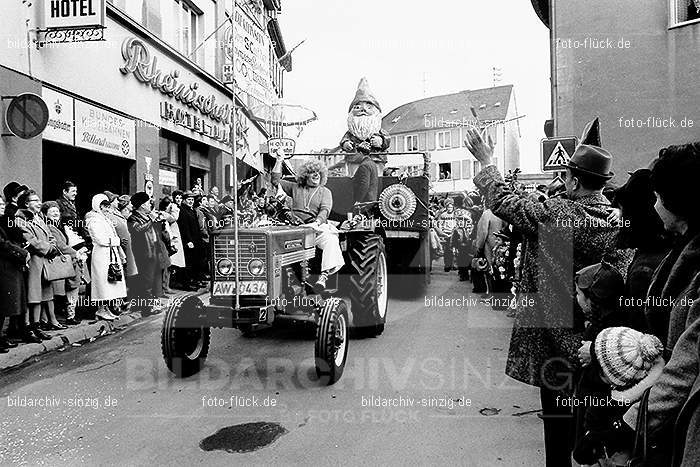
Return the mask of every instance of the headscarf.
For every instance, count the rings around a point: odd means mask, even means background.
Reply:
[[[91,202],[92,210],[97,213],[102,213],[100,206],[103,202],[105,202],[109,203],[109,200],[107,196],[103,193],[99,193],[95,195],[94,195]]]

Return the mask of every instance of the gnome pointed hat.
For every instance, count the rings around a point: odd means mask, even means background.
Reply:
[[[602,147],[600,136],[599,119],[597,116],[594,120],[586,124],[584,128],[580,143],[578,144],[584,144]]]
[[[378,108],[381,113],[381,108],[378,101],[371,92],[366,77],[362,77],[360,81],[354,98],[351,103],[349,107],[349,112],[355,104],[359,102],[368,102],[372,104]]]

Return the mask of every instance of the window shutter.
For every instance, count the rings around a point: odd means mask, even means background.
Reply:
[[[463,160],[462,163],[462,178],[464,179],[468,179],[472,177],[471,172],[471,165],[469,160]]]
[[[437,180],[437,164],[435,163],[430,163],[430,169],[429,167],[430,176],[430,180],[433,181]]]
[[[460,170],[460,161],[452,161],[451,164],[451,170],[452,178],[458,181],[461,177]]]
[[[426,147],[426,133],[420,133],[418,136],[418,149],[421,151],[425,151]]]
[[[432,151],[436,149],[436,133],[434,132],[429,132],[427,133],[428,139],[428,151]]]
[[[451,147],[460,147],[460,129],[458,128],[455,128],[451,129]]]

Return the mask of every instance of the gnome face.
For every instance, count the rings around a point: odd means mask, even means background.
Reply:
[[[362,101],[354,104],[350,110],[347,121],[349,130],[351,134],[361,140],[366,140],[372,135],[377,133],[381,130],[382,116],[380,110],[376,106],[369,102]]]
[[[369,139],[372,135],[380,132],[381,128],[381,108],[378,101],[374,96],[370,90],[366,78],[362,78],[359,83],[355,96],[349,107],[348,120],[348,129],[351,134],[362,141]]]

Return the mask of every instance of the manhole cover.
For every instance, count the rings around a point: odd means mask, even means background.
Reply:
[[[257,422],[252,422],[223,428],[219,430],[214,434],[202,440],[199,445],[202,450],[207,451],[221,450],[232,453],[241,453],[255,451],[273,443],[279,437],[287,433],[286,429],[277,423]]]

